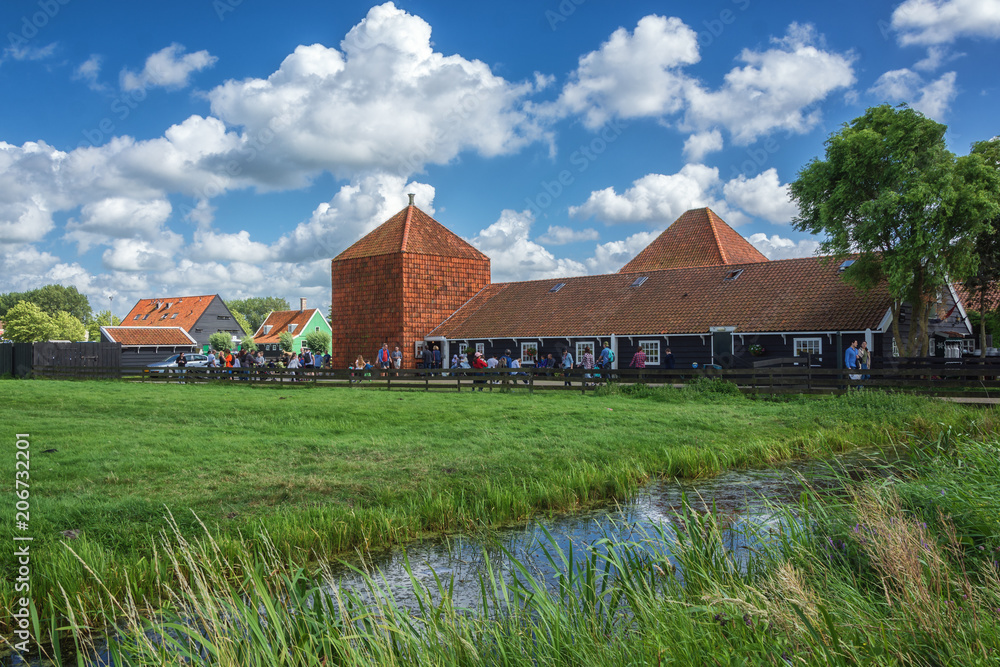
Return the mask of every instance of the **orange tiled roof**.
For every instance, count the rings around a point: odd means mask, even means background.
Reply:
[[[116,326],[114,327],[101,327],[101,329],[112,342],[117,342],[123,345],[133,345],[194,346],[198,343],[182,328],[175,326],[171,327],[153,326]]]
[[[688,210],[675,221],[647,247],[621,269],[619,273],[630,273],[686,267],[740,264],[768,261],[766,257],[727,224],[709,208]]]
[[[405,208],[334,258],[334,261],[396,253],[407,253],[478,259],[488,259],[485,255],[415,206],[411,205]]]
[[[125,317],[122,323],[126,326],[161,327],[180,327],[189,332],[215,298],[220,298],[216,295],[198,296],[166,297],[140,300]],[[140,315],[138,319],[134,319],[136,315]]]
[[[735,326],[737,332],[807,332],[876,329],[892,302],[884,285],[863,293],[839,278],[839,263],[826,258],[806,258],[721,266],[680,268],[634,274],[613,274],[560,279],[494,284],[480,292],[430,334],[455,339],[618,335],[707,333],[712,326]],[[647,278],[641,285],[632,286],[641,277]],[[550,290],[559,283],[565,284],[556,292]],[[735,280],[726,278],[739,271]]]
[[[980,307],[980,301],[978,295],[971,299],[964,285],[956,282],[953,286],[959,299],[966,311],[973,310],[978,311]],[[997,309],[1000,305],[1000,283],[994,283],[986,293],[985,306],[988,311]]]
[[[306,325],[318,309],[313,308],[304,310],[272,311],[252,338],[257,345],[279,343],[280,333],[288,331],[289,325],[296,324],[295,330],[292,335],[297,336],[303,333]],[[268,334],[263,334],[264,327],[269,325],[272,327]]]

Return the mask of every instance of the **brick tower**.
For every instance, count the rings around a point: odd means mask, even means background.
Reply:
[[[332,260],[332,319],[333,338],[332,363],[341,369],[351,364],[359,354],[373,361],[382,343],[388,342],[390,351],[397,345],[403,351],[403,368],[415,368],[415,344],[490,282],[490,259],[415,206],[411,193],[409,205]]]

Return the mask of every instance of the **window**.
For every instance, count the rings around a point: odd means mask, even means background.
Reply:
[[[641,277],[636,278],[631,285],[631,287],[639,287],[647,281],[648,277],[644,276],[639,276]]]
[[[290,333],[294,333],[294,332],[297,327],[297,323],[293,323],[288,325],[288,330]]]
[[[974,354],[976,349],[977,339],[970,338],[968,339],[964,339],[961,341],[962,353],[965,354]]]
[[[177,317],[177,313],[173,313],[172,315],[171,313],[170,319],[175,319]]]
[[[423,341],[415,341],[414,346],[414,356],[421,359],[423,351],[427,344]]]
[[[838,267],[838,272],[842,272],[846,270],[848,268],[855,263],[855,260],[846,260]]]
[[[264,325],[263,330],[263,334],[265,335],[269,334],[273,326],[274,325]]]
[[[533,364],[536,362],[538,354],[538,347],[536,342],[521,342],[521,351],[520,360],[522,364]]]
[[[724,280],[728,281],[732,281],[738,278],[742,273],[744,269],[740,269],[731,271],[725,276]]]
[[[476,346],[476,351],[484,355],[485,357],[485,343],[476,343],[475,348]]]
[[[639,347],[646,353],[646,365],[660,365],[660,341],[656,340],[639,340]]]
[[[320,331],[320,327],[316,326],[315,329],[316,332]]]
[[[138,320],[140,317],[140,315],[138,314],[133,317],[133,320]]]
[[[202,331],[202,329],[201,328],[197,328],[193,331],[195,331],[195,333],[201,333]]]
[[[793,339],[793,347],[794,349],[793,356],[803,356],[809,354],[814,355],[818,355],[822,354],[822,338],[797,338]]]
[[[141,318],[144,320],[148,319],[149,315],[150,314],[146,314]]]
[[[458,346],[458,353],[459,355],[466,354],[467,351],[469,347],[468,344],[464,343],[459,343]]]
[[[574,357],[575,363],[582,363],[583,356],[585,348],[589,348],[593,354],[595,348],[594,343],[589,341],[583,342],[577,342],[575,346],[576,350]]]
[[[559,283],[549,289],[549,292],[557,292],[565,286],[565,283]]]
[[[163,320],[167,318],[168,316],[165,312],[160,318],[160,320]]]
[[[895,357],[899,357],[900,355],[896,339],[894,337],[892,340],[892,356]]]

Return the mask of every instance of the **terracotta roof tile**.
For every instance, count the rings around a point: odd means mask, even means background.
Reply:
[[[180,327],[187,331],[191,331],[195,324],[209,306],[219,295],[203,295],[199,296],[165,297],[140,300],[124,318],[123,325],[128,326],[159,327]]]
[[[877,328],[891,301],[884,286],[863,293],[840,279],[837,262],[815,257],[809,258],[719,266],[682,268],[633,274],[614,274],[489,285],[431,333],[453,339],[657,334],[707,333],[712,326],[735,326],[737,332],[776,332],[858,330]],[[550,291],[557,283],[566,283],[559,291]],[[641,285],[633,286],[639,277],[647,277]]]
[[[956,283],[953,286],[962,304],[966,311],[973,310],[978,311],[980,306],[979,297],[970,298],[969,294],[962,283]],[[985,305],[987,310],[994,310],[1000,307],[1000,283],[994,283],[986,293]]]
[[[317,308],[302,310],[272,311],[252,338],[257,345],[266,344],[275,344],[279,342],[281,333],[289,330],[289,325],[295,324],[295,330],[291,333],[295,336],[301,335],[314,313],[320,312]],[[266,335],[263,332],[268,325],[272,327]]]
[[[101,327],[102,332],[113,342],[117,342],[127,346],[143,346],[152,345],[175,346],[196,346],[196,342],[182,327],[144,326],[117,326],[115,327]]]
[[[398,253],[424,254],[451,257],[478,259],[487,259],[485,255],[415,206],[411,205],[405,208],[338,255],[334,261]]]
[[[647,247],[621,269],[619,273],[630,273],[687,267],[753,263],[769,260],[709,208],[688,210],[675,221]]]

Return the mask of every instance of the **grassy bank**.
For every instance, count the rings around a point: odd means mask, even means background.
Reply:
[[[848,493],[834,497],[810,494],[795,507],[774,508],[779,521],[746,529],[752,549],[729,551],[717,517],[684,509],[675,518],[676,540],[665,529],[582,553],[563,552],[553,542],[546,549],[561,573],[556,586],[515,561],[516,580],[488,570],[479,577],[484,600],[477,610],[454,607],[446,577],[427,588],[412,579],[419,610],[401,605],[375,574],[366,578],[369,596],[340,591],[331,580],[324,585],[279,555],[226,559],[210,540],[173,541],[174,566],[191,574],[171,597],[168,611],[152,624],[126,602],[108,608],[125,640],[113,649],[129,665],[199,664],[238,667],[249,665],[538,665],[668,664],[991,665],[1000,661],[1000,489],[995,472],[1000,466],[1000,438],[977,427],[960,438],[946,431],[933,440],[914,443],[909,461],[894,462],[890,473],[859,481],[843,478]],[[151,641],[170,628],[171,642]]]
[[[538,511],[561,510],[627,493],[651,475],[702,476],[721,470],[887,442],[907,430],[928,434],[947,424],[962,428],[981,411],[906,396],[859,393],[843,397],[803,397],[777,403],[697,391],[660,390],[628,395],[429,394],[314,388],[277,389],[234,386],[148,386],[119,383],[0,382],[0,419],[14,433],[31,433],[32,595],[42,610],[65,594],[84,610],[97,608],[104,593],[158,601],[176,575],[168,555],[155,547],[169,508],[182,535],[201,534],[203,521],[224,558],[275,553],[303,562],[349,550],[401,542],[428,532],[442,532],[523,520]],[[14,478],[13,439],[0,466],[0,491],[7,497]],[[8,551],[2,554],[4,608],[11,609],[13,562]],[[9,542],[13,527],[13,503],[2,504],[0,536]],[[102,587],[62,542],[66,541],[102,581]]]

